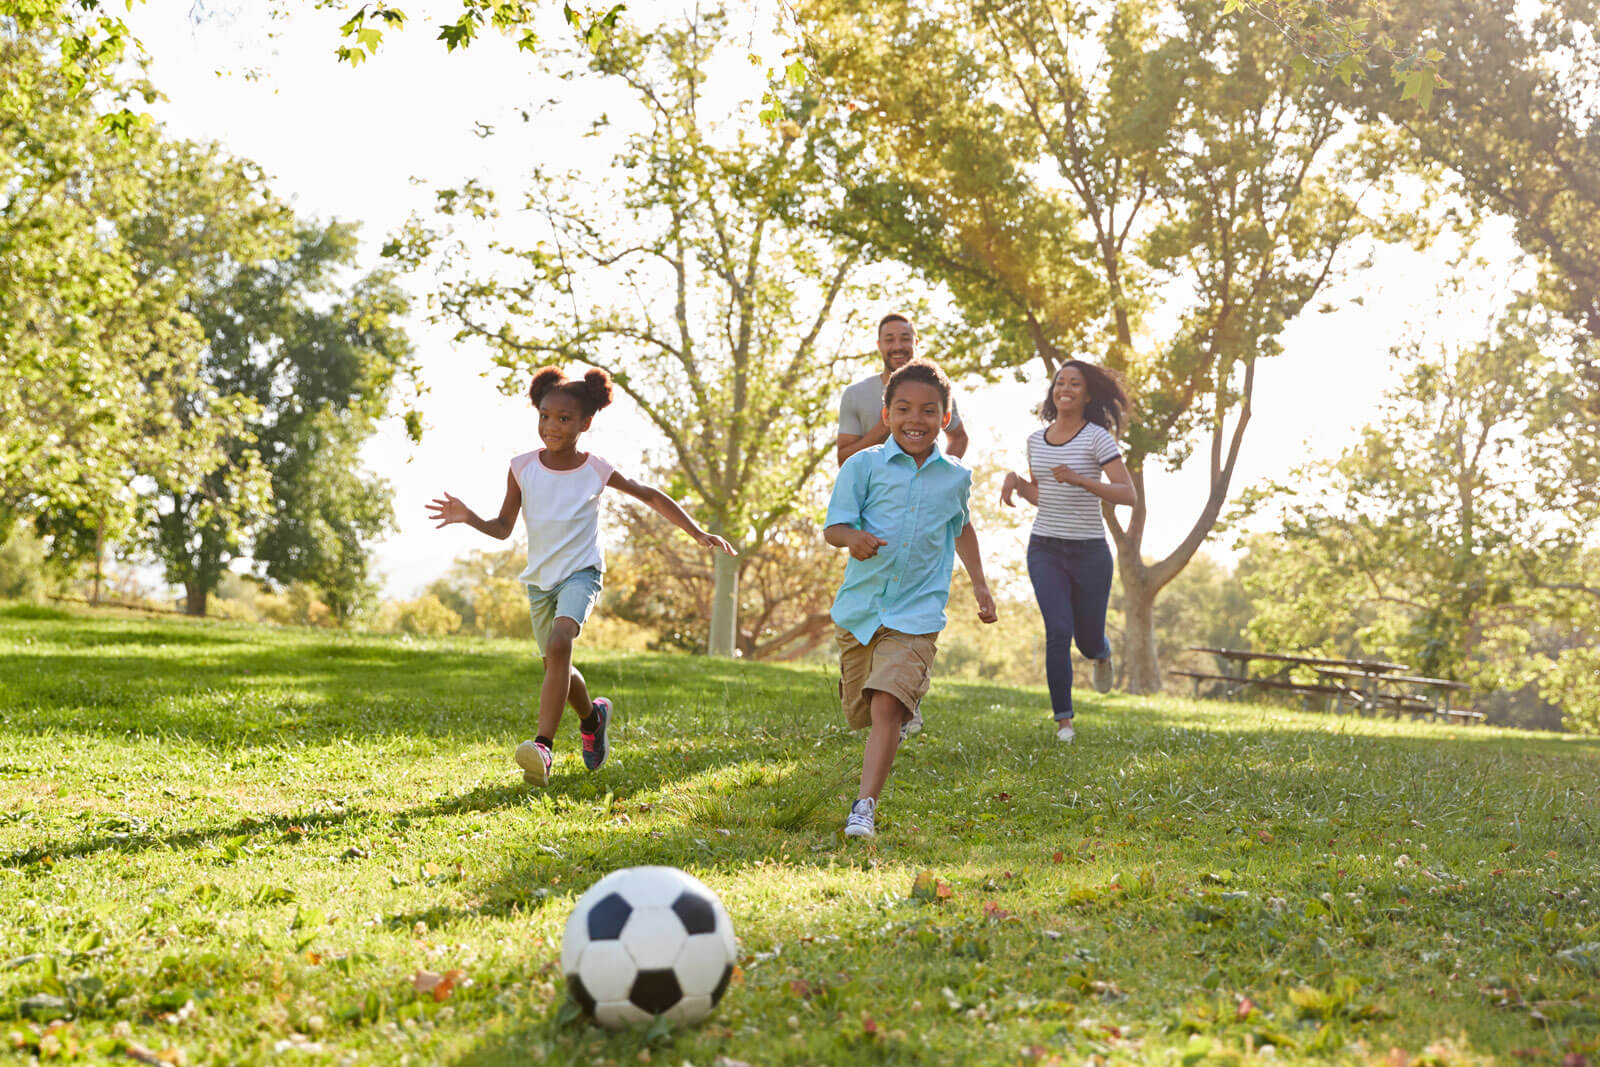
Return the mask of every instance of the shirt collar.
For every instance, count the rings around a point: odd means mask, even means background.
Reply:
[[[897,456],[905,457],[915,465],[915,461],[899,446],[898,442],[891,433],[884,445],[883,452],[883,462],[886,464],[890,462]],[[923,463],[923,468],[936,461],[949,461],[942,451],[937,436],[927,460]]]

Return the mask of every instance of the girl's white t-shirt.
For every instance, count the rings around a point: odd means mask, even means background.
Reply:
[[[614,467],[605,460],[591,452],[579,467],[565,471],[552,470],[542,462],[543,448],[514,457],[509,466],[521,489],[523,514],[528,538],[528,565],[519,580],[534,588],[550,590],[576,571],[590,567],[604,571],[604,556],[599,531],[599,500]]]
[[[1043,428],[1028,437],[1028,458],[1032,476],[1039,486],[1038,508],[1032,527],[1032,534],[1065,539],[1105,539],[1105,532],[1100,499],[1085,489],[1057,481],[1052,469],[1066,463],[1077,473],[1098,480],[1103,466],[1120,456],[1120,449],[1111,433],[1096,423],[1086,423],[1073,438],[1061,445],[1050,444]]]

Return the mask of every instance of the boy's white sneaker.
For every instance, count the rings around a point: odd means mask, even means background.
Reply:
[[[875,815],[876,801],[872,798],[860,798],[853,805],[845,825],[844,832],[847,837],[870,837],[875,835]]]
[[[1059,742],[1067,744],[1073,743],[1075,736],[1075,730],[1071,720],[1061,720],[1056,735]]]
[[[900,726],[900,739],[902,743],[922,731],[924,724],[919,702],[912,710],[911,717]]]
[[[1093,674],[1092,678],[1093,686],[1096,692],[1104,694],[1110,691],[1114,682],[1114,671],[1111,657],[1109,652],[1105,658],[1093,661]]]
[[[547,784],[553,760],[553,756],[549,749],[536,741],[524,740],[515,751],[515,761],[523,770],[525,783],[541,787]]]

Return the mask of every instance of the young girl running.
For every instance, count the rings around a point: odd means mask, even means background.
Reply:
[[[547,782],[553,761],[554,738],[566,703],[570,704],[579,717],[584,763],[591,772],[605,763],[609,750],[607,731],[614,710],[610,701],[603,697],[591,701],[583,676],[572,664],[573,644],[600,595],[604,565],[598,526],[599,496],[607,486],[636,498],[678,526],[703,546],[734,554],[727,541],[700,528],[674,499],[657,489],[631,481],[596,454],[578,451],[579,436],[589,429],[594,413],[612,403],[612,382],[605,370],[589,370],[581,380],[568,380],[561,369],[551,366],[537,371],[528,394],[539,413],[539,435],[545,447],[511,459],[503,505],[495,519],[484,520],[449,493],[427,505],[439,528],[461,522],[502,541],[511,535],[520,508],[527,529],[529,564],[520,577],[527,588],[534,636],[543,656],[545,673],[539,699],[538,736],[519,745],[514,755],[527,783],[542,786]]]
[[[1008,472],[1002,486],[1001,503],[1012,507],[1014,492],[1037,506],[1027,553],[1027,564],[1046,629],[1046,670],[1058,740],[1068,744],[1074,740],[1071,643],[1094,662],[1094,686],[1102,694],[1110,689],[1113,679],[1111,649],[1104,628],[1114,566],[1102,519],[1102,504],[1133,506],[1138,498],[1115,438],[1126,425],[1129,399],[1112,372],[1080,360],[1071,360],[1058,369],[1039,412],[1047,425],[1028,437],[1029,477]]]

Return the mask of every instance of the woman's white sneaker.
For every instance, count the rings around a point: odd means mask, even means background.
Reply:
[[[1075,730],[1071,720],[1061,720],[1056,735],[1059,742],[1067,744],[1073,743],[1075,736]]]
[[[1093,661],[1093,671],[1092,680],[1094,689],[1099,693],[1106,693],[1110,691],[1115,680],[1112,660],[1109,654],[1104,658]]]

